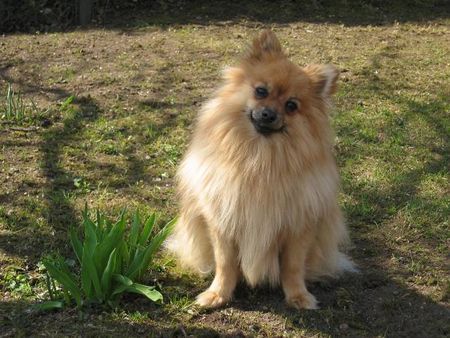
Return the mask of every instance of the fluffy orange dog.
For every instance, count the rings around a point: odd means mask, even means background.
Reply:
[[[265,31],[253,41],[253,45],[237,67],[227,69],[224,74],[224,83],[200,112],[192,141],[178,172],[179,190],[181,197],[181,215],[169,246],[185,263],[203,273],[216,269],[212,285],[197,297],[197,304],[207,307],[218,307],[229,301],[241,275],[252,287],[265,280],[275,285],[281,282],[288,304],[296,308],[317,309],[316,299],[306,288],[305,281],[324,276],[335,276],[345,270],[353,270],[352,264],[338,247],[347,240],[347,233],[337,201],[339,177],[332,151],[333,135],[327,111],[330,99],[335,90],[338,71],[332,65],[312,65],[302,69],[287,59],[276,36],[270,31]]]

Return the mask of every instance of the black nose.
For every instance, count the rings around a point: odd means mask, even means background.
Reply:
[[[265,135],[269,135],[275,132],[281,132],[284,128],[282,117],[277,111],[266,107],[262,107],[261,109],[257,110],[252,110],[250,115],[250,119],[257,132]]]
[[[262,110],[260,114],[260,122],[266,123],[270,123],[274,122],[277,118],[277,113],[270,109],[266,108]]]

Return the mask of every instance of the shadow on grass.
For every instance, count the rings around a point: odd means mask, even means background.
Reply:
[[[109,3],[103,8],[96,9],[103,14],[98,17],[105,28],[123,30],[131,33],[130,28],[150,26],[165,28],[175,25],[186,25],[190,24],[206,26],[211,25],[224,26],[237,23],[251,27],[262,25],[284,25],[300,22],[342,24],[347,26],[390,25],[397,23],[414,22],[426,22],[431,20],[448,19],[450,15],[450,6],[447,0],[395,0],[391,1],[375,0],[298,0],[270,1],[266,0],[254,1],[228,1],[224,0],[200,1],[193,2],[184,0],[177,1],[129,1],[124,4],[116,3]],[[52,31],[58,31],[58,25],[52,25],[48,28]]]
[[[112,313],[81,313],[74,309],[70,309],[63,311],[54,311],[41,313],[32,309],[34,304],[24,301],[11,303],[7,302],[0,302],[0,313],[1,317],[0,328],[3,336],[20,337],[34,335],[38,332],[48,336],[109,336],[140,337],[144,336],[159,337],[184,337],[188,334],[198,337],[219,337],[219,332],[211,328],[205,328],[200,325],[196,327],[186,326],[181,323],[173,325],[167,325],[167,323],[161,323],[155,315],[161,315],[160,311],[156,307],[147,305],[145,312],[138,312],[136,315],[141,317],[134,322],[127,319],[121,319],[118,312],[117,317]],[[151,311],[148,315],[146,311]]]
[[[170,113],[173,111],[178,111],[181,104],[168,103],[163,101],[147,100],[139,103],[144,110],[150,109],[159,111],[160,116],[162,121],[158,123],[152,123],[147,125],[145,134],[143,133],[136,135],[136,141],[133,147],[129,151],[126,157],[128,170],[127,171],[127,182],[132,185],[140,180],[150,183],[152,176],[147,170],[149,160],[153,157],[153,161],[157,157],[162,155],[155,154],[143,156],[137,156],[138,150],[144,146],[144,149],[148,148],[152,148],[154,143],[168,135],[173,128],[177,125],[177,114]]]
[[[63,116],[62,122],[55,123],[49,128],[43,129],[39,136],[39,141],[35,142],[41,154],[40,168],[46,181],[42,184],[33,183],[33,189],[41,192],[44,199],[44,206],[32,205],[32,212],[22,199],[23,193],[20,187],[11,194],[5,195],[0,195],[0,199],[16,207],[22,205],[29,215],[5,215],[7,229],[14,230],[0,236],[0,243],[6,244],[1,248],[12,255],[26,257],[30,263],[35,264],[43,252],[53,249],[66,249],[67,243],[67,231],[69,227],[74,225],[77,219],[71,199],[75,189],[74,183],[75,175],[67,168],[67,164],[63,163],[62,153],[64,149],[81,140],[87,122],[97,119],[99,111],[98,106],[91,97],[75,98],[73,104],[78,107],[74,110],[70,104],[66,111],[60,111]],[[62,98],[67,98],[72,95],[61,88],[42,88],[31,85],[26,86],[30,91],[55,94]],[[48,226],[42,228],[35,222],[38,217],[45,217]],[[30,183],[22,184],[24,192],[30,188]],[[19,147],[21,143],[12,142],[11,146]],[[7,78],[8,82],[13,83],[13,78]]]
[[[372,57],[371,63],[363,71],[361,77],[351,84],[348,92],[353,92],[355,88],[367,96],[378,96],[381,102],[387,102],[398,107],[398,112],[394,113],[387,110],[387,115],[379,118],[385,118],[384,129],[374,127],[375,135],[371,137],[364,136],[365,121],[347,123],[337,130],[342,139],[353,140],[344,147],[338,147],[338,159],[341,164],[350,159],[374,157],[382,161],[393,170],[386,179],[391,184],[388,188],[375,183],[355,182],[354,177],[343,177],[343,190],[356,201],[356,208],[348,207],[347,214],[349,222],[357,225],[379,223],[390,220],[401,210],[415,203],[414,211],[421,211],[427,214],[436,214],[443,222],[450,209],[420,194],[420,185],[428,175],[441,174],[447,176],[450,159],[449,137],[450,133],[448,114],[450,107],[448,100],[449,92],[445,92],[445,87],[427,88],[427,91],[433,94],[433,99],[422,99],[398,93],[406,88],[374,75],[376,70],[382,68],[380,65],[383,58],[397,58],[396,53],[388,54],[384,50]],[[429,245],[431,239],[437,241],[445,241],[445,229],[438,230],[431,226],[433,232],[430,237],[417,239],[421,244]],[[411,168],[402,164],[402,157],[406,158],[411,152],[421,163]],[[424,121],[422,135],[414,135],[414,121]],[[360,206],[369,206],[370,212]],[[383,110],[383,107],[376,107],[375,110]]]
[[[64,148],[70,146],[74,143],[81,142],[86,123],[94,121],[98,118],[99,113],[99,109],[94,100],[90,97],[74,98],[73,104],[78,108],[69,107],[65,108],[65,115],[61,125],[57,125],[47,130],[43,135],[43,139],[40,150],[42,154],[42,160],[41,167],[47,180],[45,191],[47,198],[47,213],[46,217],[48,222],[54,229],[66,232],[76,219],[74,210],[68,198],[71,192],[75,191],[74,179],[76,178],[67,168],[67,164],[63,163],[62,153]]]
[[[110,28],[132,28],[150,26],[157,26],[166,28],[172,25],[184,25],[188,24],[201,25],[215,25],[224,26],[237,23],[251,27],[262,24],[269,25],[282,25],[299,22],[343,24],[347,26],[390,25],[399,22],[425,22],[429,20],[445,19],[450,17],[450,7],[447,2],[439,0],[427,1],[408,0],[380,1],[343,0],[305,1],[229,1],[219,0],[221,1],[196,1],[194,5],[187,1],[173,2],[165,2],[161,5],[138,5],[135,9],[116,12],[112,11],[106,18],[105,25]]]
[[[157,95],[138,101],[137,104],[139,109],[136,109],[144,116],[135,118],[140,122],[135,126],[130,126],[125,134],[134,139],[127,148],[123,155],[126,161],[126,172],[122,180],[113,186],[116,188],[130,187],[140,182],[144,182],[152,185],[165,187],[172,184],[172,179],[169,177],[159,177],[157,166],[166,168],[167,166],[174,167],[175,163],[178,159],[176,155],[170,156],[167,154],[161,145],[170,134],[180,123],[184,123],[182,114],[184,106],[192,107],[197,102],[191,102],[192,98],[181,92],[174,96],[173,78],[179,76],[180,73],[175,64],[161,66],[157,72],[158,76],[157,83],[160,84]],[[158,200],[151,202],[159,206]],[[186,97],[190,102],[185,102]]]
[[[375,269],[363,269],[359,275],[348,274],[337,280],[330,280],[309,284],[309,290],[316,296],[320,303],[320,311],[300,311],[288,308],[283,300],[284,296],[280,289],[260,288],[253,290],[241,284],[237,290],[234,301],[229,306],[243,312],[256,311],[270,315],[275,314],[286,319],[285,331],[292,334],[294,329],[304,329],[311,334],[315,332],[329,335],[333,337],[340,336],[362,337],[366,336],[407,337],[444,337],[450,333],[450,325],[448,321],[450,310],[442,304],[437,303],[394,281],[387,271],[383,271],[380,267]],[[255,321],[256,326],[261,328],[261,332],[255,331],[255,335],[263,333],[264,321]]]
[[[449,310],[445,305],[437,303],[394,281],[389,273],[379,268],[363,269],[359,275],[344,275],[340,280],[331,280],[310,284],[308,289],[319,299],[321,309],[316,311],[300,311],[288,308],[284,302],[281,288],[273,289],[262,287],[251,289],[242,283],[237,287],[234,300],[223,309],[193,311],[191,315],[176,307],[156,305],[141,297],[130,296],[125,299],[119,312],[109,312],[87,311],[82,314],[71,308],[55,312],[37,313],[30,310],[31,303],[22,301],[0,303],[3,310],[1,328],[3,332],[9,335],[27,335],[46,332],[51,335],[118,335],[133,336],[151,334],[164,337],[192,336],[248,336],[283,334],[298,334],[298,330],[305,330],[310,335],[321,333],[335,337],[346,336],[356,337],[367,336],[406,337],[446,337],[450,333]],[[179,279],[169,278],[164,289],[165,299],[188,296],[192,299],[201,289]]]

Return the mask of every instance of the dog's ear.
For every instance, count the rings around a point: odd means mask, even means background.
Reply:
[[[264,58],[268,56],[276,56],[278,57],[283,54],[281,45],[278,39],[274,33],[270,30],[263,30],[259,36],[254,39],[251,47],[249,48],[245,58],[249,60],[261,61]]]
[[[330,99],[331,95],[335,93],[337,89],[337,80],[339,76],[339,70],[333,65],[328,64],[326,65],[310,65],[303,68],[310,78],[312,84],[312,88],[316,95],[317,95],[323,99]]]

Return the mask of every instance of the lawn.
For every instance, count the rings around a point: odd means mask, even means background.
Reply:
[[[20,121],[0,119],[0,336],[161,336],[261,336],[444,337],[450,335],[450,272],[449,268],[450,226],[449,146],[450,126],[450,6],[444,1],[406,1],[416,8],[392,2],[353,0],[336,2],[326,1],[237,2],[213,1],[174,1],[148,9],[130,8],[108,18],[102,25],[61,32],[4,35],[0,37],[0,106],[5,103],[8,84],[21,95],[25,103],[33,102]],[[320,302],[320,311],[296,311],[285,307],[280,289],[238,287],[234,300],[225,308],[212,311],[201,310],[192,305],[195,296],[207,286],[210,278],[202,279],[179,267],[169,255],[160,254],[144,281],[160,288],[165,300],[161,306],[139,296],[126,296],[118,310],[86,309],[81,313],[74,308],[42,313],[34,311],[31,306],[47,297],[42,257],[57,252],[72,258],[67,233],[70,226],[80,224],[85,203],[115,217],[123,207],[144,213],[159,212],[161,225],[176,216],[178,208],[173,179],[191,132],[195,116],[202,102],[210,96],[220,79],[221,68],[235,62],[253,36],[265,27],[273,28],[292,60],[302,65],[310,63],[334,63],[341,71],[340,86],[336,95],[333,122],[336,132],[335,152],[342,176],[341,203],[349,224],[353,245],[351,254],[362,273],[311,284],[310,289]]]

